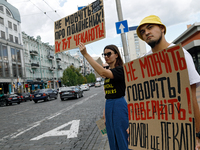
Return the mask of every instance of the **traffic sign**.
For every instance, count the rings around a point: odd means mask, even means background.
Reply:
[[[128,29],[128,25],[127,20],[122,20],[124,21],[117,22],[115,23],[116,27],[117,34],[119,34],[124,33],[130,31]]]

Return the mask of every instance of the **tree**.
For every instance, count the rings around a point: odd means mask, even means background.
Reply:
[[[93,73],[89,73],[91,74],[85,76],[87,80],[88,83],[92,83],[96,81],[96,78],[94,74]]]
[[[82,84],[84,81],[84,77],[83,77],[81,73],[80,75],[80,69],[76,68],[72,65],[68,67],[64,70],[62,80],[63,84],[67,86],[74,86],[80,84]]]

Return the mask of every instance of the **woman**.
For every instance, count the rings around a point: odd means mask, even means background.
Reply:
[[[80,51],[90,64],[97,72],[97,73],[103,77],[105,77],[104,85],[106,102],[105,108],[106,126],[107,134],[109,142],[110,148],[112,150],[128,150],[128,135],[126,131],[129,125],[128,122],[128,116],[127,103],[124,98],[125,94],[125,83],[123,67],[123,61],[120,55],[120,53],[118,49],[115,45],[109,45],[104,48],[104,53],[102,54],[105,58],[106,63],[109,65],[109,69],[105,69],[100,65],[87,53],[85,45],[82,43],[80,43],[79,46]]]

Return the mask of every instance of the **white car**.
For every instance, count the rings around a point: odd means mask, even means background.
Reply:
[[[100,82],[96,82],[95,85],[95,87],[101,87],[101,83]]]
[[[83,84],[79,87],[84,91],[86,91],[90,90],[90,86],[89,88],[88,84]]]

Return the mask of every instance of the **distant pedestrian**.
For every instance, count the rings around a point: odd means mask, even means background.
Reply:
[[[105,77],[104,86],[106,102],[105,109],[106,127],[110,148],[112,150],[128,150],[128,135],[126,131],[129,125],[128,116],[127,102],[124,98],[125,94],[125,80],[123,68],[123,61],[120,55],[120,53],[118,49],[115,45],[109,45],[105,47],[103,51],[103,55],[105,58],[106,63],[108,64],[110,69],[105,69],[100,65],[87,53],[85,45],[82,43],[80,43],[79,46],[80,51],[90,64],[97,72],[97,73],[103,77]]]

